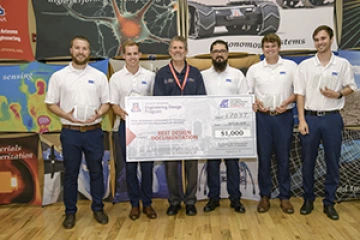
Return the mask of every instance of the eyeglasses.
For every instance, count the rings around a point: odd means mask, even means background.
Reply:
[[[224,54],[228,52],[226,49],[222,49],[220,50],[212,50],[211,53],[214,54]]]

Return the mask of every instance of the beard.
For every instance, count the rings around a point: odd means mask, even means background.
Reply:
[[[224,71],[227,66],[228,62],[228,59],[225,59],[221,57],[216,58],[218,59],[221,58],[224,60],[220,61],[219,61],[212,59],[212,63],[214,67],[215,70],[220,72]]]
[[[71,55],[72,61],[77,65],[83,65],[87,64],[90,59],[90,56],[86,57],[85,55],[81,55],[84,56],[84,60],[81,61],[77,59],[77,56],[73,55]]]

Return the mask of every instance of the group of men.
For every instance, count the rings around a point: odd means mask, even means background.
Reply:
[[[276,154],[277,176],[280,191],[279,198],[282,211],[289,214],[294,213],[294,208],[290,202],[290,186],[289,159],[294,125],[292,109],[296,100],[299,114],[299,128],[302,147],[304,199],[304,203],[300,210],[300,214],[309,214],[313,210],[314,194],[314,168],[318,152],[318,146],[321,140],[324,146],[327,169],[325,183],[324,211],[330,219],[337,220],[339,217],[334,207],[336,187],[339,181],[339,164],[343,124],[339,111],[344,105],[344,97],[352,93],[356,88],[350,64],[346,60],[336,56],[330,51],[333,40],[333,31],[330,27],[322,25],[313,32],[313,38],[317,53],[313,58],[303,61],[298,67],[294,62],[284,59],[279,55],[281,40],[276,34],[267,34],[262,40],[262,48],[265,58],[248,69],[246,76],[239,70],[228,65],[229,50],[227,43],[221,40],[214,41],[209,48],[213,66],[202,72],[186,62],[187,43],[185,38],[177,36],[172,39],[169,45],[170,62],[155,74],[139,66],[141,54],[138,44],[130,40],[121,47],[125,65],[122,69],[111,76],[109,84],[104,74],[88,65],[90,54],[90,43],[85,37],[76,37],[71,41],[70,50],[72,61],[68,66],[52,75],[45,103],[50,111],[61,117],[62,129],[60,138],[62,146],[65,170],[64,187],[65,219],[63,223],[64,228],[74,228],[77,209],[77,180],[82,154],[84,154],[89,171],[92,201],[91,208],[97,221],[103,224],[108,223],[108,217],[103,210],[102,198],[104,194],[102,167],[103,143],[103,135],[100,124],[102,115],[111,107],[120,120],[119,133],[122,158],[126,159],[126,137],[125,124],[127,113],[125,109],[125,96],[165,96],[218,95],[225,96],[247,94],[254,94],[256,99],[252,107],[256,114],[258,161],[259,165],[258,178],[261,199],[257,208],[257,212],[267,212],[270,207],[271,174],[270,169],[272,152]],[[198,161],[188,159],[185,163],[186,192],[182,191],[179,170],[180,161],[164,161],[169,193],[167,215],[172,216],[177,214],[181,208],[181,202],[185,203],[186,216],[197,215],[196,200],[198,172]],[[126,176],[128,193],[132,207],[129,216],[133,220],[139,219],[141,210],[138,202],[142,201],[142,211],[150,220],[158,217],[152,206],[152,162],[141,162],[141,183],[137,176],[138,163],[126,162]],[[239,159],[224,159],[227,169],[227,189],[231,206],[236,212],[243,213],[247,210],[241,203]],[[214,159],[207,162],[209,200],[204,209],[205,213],[212,211],[220,205],[220,180],[219,171],[221,159]],[[87,116],[77,116],[85,109],[93,113]]]

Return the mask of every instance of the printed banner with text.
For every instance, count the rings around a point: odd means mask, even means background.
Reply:
[[[235,52],[261,53],[261,40],[263,36],[269,33],[275,33],[280,36],[282,43],[281,50],[297,50],[314,49],[312,34],[315,28],[324,24],[334,28],[333,4],[334,0],[322,1],[314,1],[310,0],[304,1],[271,0],[255,1],[202,0],[201,0],[192,0],[188,2],[189,26],[189,55],[193,55],[209,53],[210,44],[217,39],[221,39],[229,43],[229,51]],[[335,40],[331,49],[337,50],[337,45]]]
[[[41,201],[40,186],[38,174],[38,134],[5,134],[0,136],[0,204],[10,204],[14,203],[21,204],[29,204],[40,205]]]
[[[39,132],[58,131],[62,128],[58,117],[48,111],[44,102],[48,83],[50,76],[56,71],[64,67],[64,65],[49,65],[34,61],[28,64],[12,66],[0,66],[0,116],[0,131],[5,132]],[[107,74],[108,66],[108,60],[104,60],[89,64]],[[109,117],[107,114],[103,120],[103,130],[107,131],[111,130]]]
[[[170,39],[177,34],[177,14],[178,4],[176,0],[139,0],[133,1],[119,0],[103,1],[105,0],[71,1],[63,1],[49,0],[43,1],[33,0],[36,18],[37,32],[37,44],[36,59],[41,59],[59,56],[69,56],[69,42],[75,36],[79,35],[86,36],[90,41],[92,48],[91,54],[95,56],[104,58],[118,56],[121,52],[121,44],[130,39],[140,43],[141,51],[146,54],[167,54],[168,44]]]
[[[1,1],[0,8],[0,59],[11,59],[31,61],[35,59],[34,58],[30,43],[29,35],[28,22],[28,0],[19,0],[15,1]]]

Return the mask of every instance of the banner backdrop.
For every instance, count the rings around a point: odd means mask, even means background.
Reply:
[[[34,61],[28,64],[24,64],[15,66],[0,66],[0,82],[1,86],[0,91],[0,131],[7,132],[37,132],[58,131],[62,128],[58,117],[48,111],[44,102],[48,83],[50,76],[56,71],[64,67],[64,65],[49,65]],[[107,74],[108,68],[108,60],[104,60],[89,64]],[[103,120],[103,130],[107,131],[111,130],[109,116],[106,115]]]
[[[325,24],[334,27],[333,14],[334,9],[333,0],[327,1],[314,1],[310,0],[304,1],[273,0],[253,1],[242,1],[214,0],[192,0],[188,2],[189,26],[189,56],[200,54],[209,53],[210,44],[217,39],[221,39],[228,42],[230,52],[236,52],[261,53],[261,40],[264,35],[276,32],[282,40],[282,50],[314,49],[312,34],[314,30],[317,26]],[[337,45],[335,40],[332,49],[337,50]]]
[[[114,203],[121,202],[129,200],[128,193],[127,194],[126,175],[125,161],[123,158],[121,153],[120,140],[119,134],[117,132],[113,132],[112,136],[113,136],[115,168],[116,175],[115,180],[116,178],[114,198]],[[153,173],[153,181],[152,188],[153,192],[152,197],[155,198],[168,198],[168,190],[165,172],[165,166],[163,162],[154,162]],[[141,176],[140,163],[138,169],[138,174],[139,182],[141,182]],[[178,171],[181,171],[180,167]]]
[[[254,161],[250,162],[251,161],[239,161],[240,180],[240,184],[241,198],[245,199],[254,200],[260,200],[259,190],[258,185],[258,162]],[[207,162],[203,161],[199,161],[198,166],[198,172],[199,170],[198,179],[198,185],[197,198],[200,200],[208,198],[209,189],[207,183]],[[227,186],[227,181],[226,166],[223,160],[220,166],[220,198],[228,198]]]
[[[44,160],[44,185],[42,206],[52,204],[63,200],[63,182],[64,172],[63,159],[61,151],[60,134],[58,133],[49,133],[47,134],[42,134],[41,138],[42,156]],[[104,186],[105,188],[104,199],[109,200],[111,199],[110,188],[110,156],[109,133],[104,132],[104,149],[103,162]],[[79,172],[78,183],[78,187],[79,199],[91,199],[90,190],[90,175],[86,163],[85,158],[83,157]]]
[[[166,54],[169,40],[177,34],[177,27],[176,20],[178,6],[177,1],[171,0],[140,0],[136,1],[116,0],[105,1],[101,0],[83,1],[57,1],[53,0],[43,1],[33,0],[36,18],[37,32],[37,42],[36,59],[42,59],[52,57],[69,55],[69,42],[74,36],[81,35],[85,36],[90,40],[92,48],[92,55],[105,58],[120,55],[120,50],[121,44],[130,39],[139,42],[143,53],[148,54]]]
[[[360,48],[360,29],[358,23],[360,19],[360,7],[359,0],[341,0],[343,1],[338,1],[337,5],[342,6],[339,8],[343,11],[338,12],[338,16],[342,16],[342,25],[341,32],[342,32],[339,45],[339,49],[343,49]]]
[[[340,181],[337,190],[336,196],[338,201],[360,198],[360,177],[359,173],[360,165],[360,131],[348,130],[344,130],[340,162]],[[299,137],[299,133],[294,133],[292,147],[290,154],[290,163],[291,193],[293,197],[302,197],[303,192],[302,175],[301,146]],[[317,161],[315,166],[314,183],[314,189],[316,197],[324,197],[324,184],[326,172],[326,166],[324,156],[324,149],[322,144],[320,144],[319,148]],[[272,158],[272,165],[271,169],[272,175],[272,182],[273,186],[271,192],[271,197],[274,198],[278,196],[279,192],[279,188],[276,176],[277,168],[275,161],[275,155]]]
[[[359,126],[360,124],[360,91],[358,90],[351,94],[352,95],[346,97],[346,103],[344,107],[341,112],[344,122],[345,126]],[[354,74],[355,79],[358,89],[360,88],[360,51],[342,50],[339,51],[339,56],[345,58],[351,63]]]
[[[33,53],[31,48],[29,36],[28,21],[28,0],[19,0],[15,1],[1,1],[0,10],[0,59],[11,59],[31,61],[34,59]]]
[[[38,134],[5,134],[0,136],[0,204],[10,204],[12,203],[41,205],[41,200],[40,187],[38,173]]]

